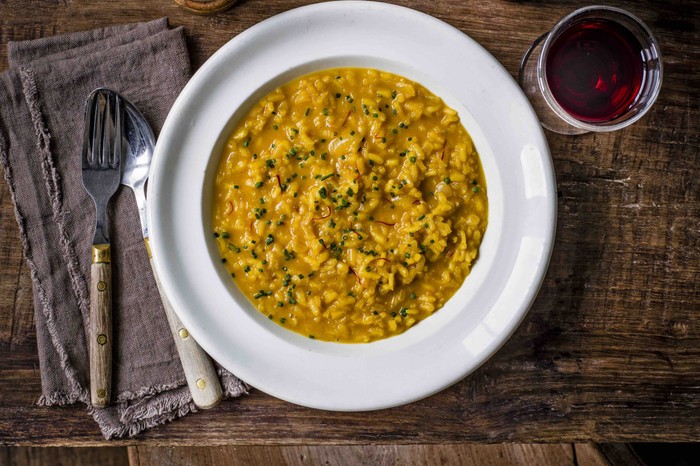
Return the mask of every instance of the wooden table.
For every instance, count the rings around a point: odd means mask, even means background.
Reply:
[[[700,46],[700,1],[609,1],[631,11],[646,21],[660,42],[665,70],[663,90],[654,108],[639,123],[618,132],[566,137],[547,132],[558,183],[558,229],[549,271],[535,304],[515,334],[489,362],[464,380],[436,395],[404,407],[368,413],[337,413],[317,411],[288,404],[256,391],[243,398],[225,402],[214,410],[186,417],[133,439],[114,441],[109,445],[262,444],[348,444],[531,441],[559,442],[700,441],[700,160]],[[83,407],[48,408],[36,406],[40,385],[29,271],[25,264],[8,188],[0,182],[0,444],[89,445],[107,444]],[[173,26],[185,25],[194,67],[198,67],[230,38],[263,19],[304,3],[300,1],[242,1],[230,11],[211,17],[196,17],[179,9],[173,2],[140,0],[61,2],[6,0],[0,3],[0,70],[6,69],[6,42],[167,16]],[[443,20],[478,40],[516,77],[519,61],[528,44],[567,13],[588,2],[578,1],[541,2],[490,0],[481,2],[453,0],[399,2]]]

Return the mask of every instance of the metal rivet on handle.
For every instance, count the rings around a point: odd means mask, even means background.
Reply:
[[[107,338],[105,334],[99,334],[97,338],[97,340],[98,344],[103,345],[105,345],[107,341]]]
[[[196,381],[197,388],[202,389],[202,390],[206,388],[206,382],[204,379],[200,378]]]
[[[186,328],[181,328],[178,333],[179,335],[182,339],[186,339],[189,335],[189,333]]]
[[[107,287],[106,283],[103,281],[99,281],[97,285],[98,292],[99,291],[105,291]]]
[[[103,388],[101,388],[97,390],[97,396],[100,398],[105,398],[106,396],[106,390]]]

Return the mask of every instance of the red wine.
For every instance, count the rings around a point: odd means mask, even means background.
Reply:
[[[549,89],[557,103],[574,118],[589,123],[599,123],[612,120],[622,115],[633,106],[640,91],[644,76],[644,66],[641,43],[628,29],[616,22],[606,19],[591,19],[575,23],[563,31],[550,45],[545,61],[545,69]]]

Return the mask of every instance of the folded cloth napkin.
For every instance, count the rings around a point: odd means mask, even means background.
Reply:
[[[94,231],[94,205],[82,186],[81,157],[84,103],[91,90],[104,86],[122,93],[142,111],[157,133],[170,107],[189,78],[190,68],[183,28],[169,29],[165,19],[8,44],[10,70],[0,75],[0,159],[13,200],[26,260],[30,268],[34,291],[35,318],[42,387],[41,405],[61,405],[84,401],[106,439],[134,434],[195,411],[153,277],[142,239],[135,199],[130,189],[121,187],[111,201],[108,221],[112,242],[113,304],[113,387],[112,406],[96,410],[89,405],[89,367],[87,342],[89,307],[90,248]],[[226,397],[239,396],[247,390],[244,384],[222,368],[218,370]]]

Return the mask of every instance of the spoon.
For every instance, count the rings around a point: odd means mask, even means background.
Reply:
[[[139,212],[144,240],[152,270],[186,378],[195,405],[203,409],[210,408],[218,404],[222,397],[222,389],[212,362],[209,357],[189,333],[174,311],[163,289],[154,265],[150,247],[146,205],[145,184],[150,172],[150,164],[154,150],[155,138],[147,121],[135,106],[122,96],[119,96],[125,105],[126,121],[124,134],[127,144],[126,154],[122,173],[121,184],[130,187],[134,193]]]

